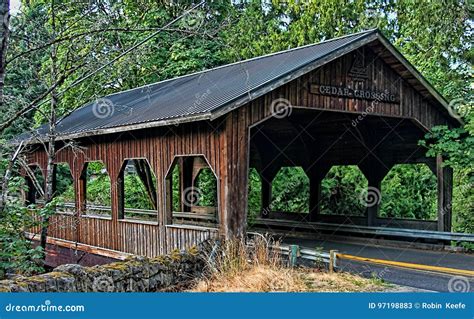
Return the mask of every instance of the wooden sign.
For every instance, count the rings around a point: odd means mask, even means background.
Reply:
[[[382,102],[387,102],[394,103],[398,102],[396,95],[386,91],[381,92],[377,91],[354,89],[347,87],[332,86],[328,85],[310,84],[310,92],[314,94],[333,96],[344,98],[349,98],[370,100],[374,100]]]

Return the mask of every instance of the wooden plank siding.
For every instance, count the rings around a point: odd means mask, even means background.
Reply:
[[[282,97],[288,100],[293,107],[298,108],[354,113],[367,112],[371,101],[313,94],[308,88],[312,84],[355,87],[354,79],[347,74],[353,62],[354,56],[352,53],[331,62],[240,107],[213,121],[204,121],[84,138],[77,141],[84,149],[83,153],[74,153],[65,148],[57,156],[57,162],[66,162],[70,165],[76,190],[76,209],[80,209],[81,198],[85,198],[79,178],[86,161],[103,161],[111,178],[112,218],[101,218],[77,216],[78,226],[74,225],[74,216],[68,215],[53,216],[50,236],[95,246],[135,254],[151,256],[166,253],[175,248],[181,249],[213,236],[215,232],[193,228],[179,228],[167,226],[172,223],[171,218],[166,212],[165,177],[175,157],[182,155],[203,155],[218,177],[218,218],[220,235],[230,237],[244,234],[246,227],[247,205],[247,184],[249,164],[249,128],[272,116],[271,104],[276,99]],[[423,129],[428,129],[436,125],[448,123],[445,112],[415,90],[411,85],[369,48],[365,48],[365,55],[368,78],[361,83],[365,90],[388,91],[396,94],[397,102],[392,103],[384,102],[377,103],[371,114],[412,119]],[[157,179],[157,189],[158,217],[155,223],[124,221],[118,220],[118,176],[124,160],[131,158],[146,158]],[[38,164],[43,171],[46,167],[46,154],[39,149],[31,154],[29,162]]]

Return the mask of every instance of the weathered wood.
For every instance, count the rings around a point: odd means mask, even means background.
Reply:
[[[192,203],[189,201],[193,198],[192,190],[194,186],[193,183],[193,157],[181,157],[178,162],[180,166],[180,184],[181,190],[180,188],[181,202],[181,211],[186,212],[191,211],[191,207]]]
[[[309,178],[310,186],[309,184],[310,191],[309,214],[309,221],[317,221],[320,213],[321,193],[321,187],[322,181],[328,172],[331,166],[318,166],[314,165],[309,168],[306,172]]]
[[[313,165],[315,170],[309,172],[311,189],[310,212],[311,220],[318,219],[320,183],[322,172],[332,165],[359,165],[369,181],[369,186],[380,188],[381,181],[392,164],[421,162],[425,159],[423,150],[418,149],[417,141],[427,130],[436,125],[452,123],[438,102],[429,99],[426,90],[421,89],[419,82],[406,77],[407,66],[394,60],[390,55],[379,55],[378,48],[368,38],[364,53],[366,78],[358,79],[349,73],[354,61],[353,50],[358,48],[349,46],[338,54],[329,56],[315,64],[307,67],[290,80],[282,79],[269,90],[248,94],[258,96],[250,102],[243,100],[235,103],[248,103],[239,108],[222,110],[224,116],[211,120],[209,115],[194,118],[194,122],[180,123],[169,121],[156,128],[156,123],[130,127],[130,132],[120,132],[112,128],[99,133],[109,133],[86,138],[74,136],[84,149],[84,153],[75,153],[68,149],[61,150],[57,155],[57,162],[67,162],[71,168],[75,186],[77,215],[62,217],[52,232],[55,236],[89,245],[139,254],[153,255],[166,252],[174,248],[183,247],[207,237],[195,229],[173,228],[172,203],[172,182],[170,170],[175,159],[181,166],[182,194],[187,187],[191,187],[200,170],[208,164],[217,177],[218,200],[216,218],[219,234],[228,238],[243,236],[246,230],[248,177],[249,166],[257,168],[259,172],[274,171],[283,166],[302,166],[308,171]],[[143,171],[142,178],[149,181],[151,170],[156,174],[156,196],[157,218],[156,223],[120,220],[119,212],[123,209],[123,189],[121,185],[120,172],[125,159],[144,158],[150,163],[150,171]],[[86,209],[86,182],[84,173],[87,161],[103,161],[110,175],[112,187],[111,218],[84,216]],[[311,84],[326,85],[380,92],[388,91],[396,95],[395,101],[375,101],[312,94],[309,89]],[[437,173],[440,185],[438,211],[450,203],[451,176],[449,170],[438,168]],[[291,111],[286,118],[275,118],[271,103],[279,98],[287,99]],[[38,147],[30,156],[29,163],[37,163],[43,171],[47,167],[47,155]],[[262,182],[262,208],[269,207],[271,200],[271,184]],[[378,206],[370,211],[368,225],[382,223],[377,216]],[[440,229],[450,229],[450,209],[439,222]],[[387,168],[365,158],[373,151]],[[193,214],[192,205],[183,205],[181,213]],[[186,163],[185,156],[196,159]],[[208,218],[207,214],[195,214]]]
[[[452,169],[449,167],[443,166],[443,160],[441,156],[437,156],[436,162],[437,170],[438,199],[437,211],[438,219],[438,231],[450,232],[452,223],[452,194],[453,176]]]
[[[154,209],[157,209],[157,197],[156,190],[153,179],[153,174],[146,160],[142,159],[134,159],[133,162],[136,169],[138,175],[145,188],[148,197]]]
[[[261,181],[261,218],[268,218],[271,212],[272,192],[272,182],[276,175],[279,170],[273,169],[267,169],[260,172],[259,173]]]
[[[389,163],[389,164],[381,162],[381,161],[376,155],[369,156],[358,165],[361,171],[367,179],[368,183],[368,189],[366,194],[367,198],[366,208],[367,220],[367,226],[373,226],[376,224],[376,220],[379,214],[381,199],[382,201],[382,189],[381,185],[382,181],[387,174],[390,170],[394,164]],[[365,200],[362,197],[361,200]]]

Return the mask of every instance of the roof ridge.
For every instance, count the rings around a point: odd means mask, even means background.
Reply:
[[[101,97],[104,98],[111,97],[117,94],[145,88],[149,86],[155,85],[168,82],[175,80],[193,76],[200,74],[203,74],[219,69],[245,63],[251,61],[260,59],[272,56],[302,49],[338,40],[349,37],[365,34],[369,34],[373,32],[378,32],[378,28],[374,28],[355,33],[342,36],[321,41],[321,42],[309,44],[297,47],[275,52],[251,58],[222,65],[209,69],[202,70],[168,79],[128,89],[121,91],[115,92],[108,95]],[[84,104],[88,105],[89,103]]]

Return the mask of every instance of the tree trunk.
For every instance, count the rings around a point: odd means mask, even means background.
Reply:
[[[51,98],[49,119],[49,126],[47,150],[47,164],[46,175],[45,194],[44,199],[46,204],[50,203],[53,199],[54,195],[54,179],[55,170],[54,168],[56,156],[56,124],[58,97],[56,88],[51,91]],[[55,83],[58,77],[57,66],[57,46],[52,44],[50,58],[51,56],[51,82]],[[40,244],[44,252],[46,248],[49,222],[49,213],[48,211],[44,217],[43,215]],[[54,1],[52,1],[51,6],[53,39],[56,35],[55,24]],[[45,253],[43,257],[46,257]]]
[[[9,161],[3,177],[2,180],[0,191],[0,216],[3,216],[2,215],[8,195],[8,182],[10,178],[11,177],[15,162],[17,158],[21,152],[23,148],[23,143],[22,141],[12,155]]]
[[[48,137],[48,145],[46,177],[45,194],[44,199],[46,204],[50,203],[54,196],[54,175],[55,171],[54,169],[56,153],[55,145],[56,137],[56,118],[57,96],[54,90],[51,95],[51,103],[49,136]],[[49,213],[43,217],[40,244],[44,251],[46,247],[48,233],[49,219]],[[55,65],[54,61],[51,65]]]
[[[10,4],[9,0],[0,0],[0,42],[0,109],[3,109],[4,99],[4,82],[6,70],[6,59],[9,37]],[[7,195],[8,181],[10,177],[11,171],[13,167],[13,163],[9,163],[9,164],[3,177],[0,190],[0,213],[3,212],[5,201]]]
[[[5,75],[7,50],[8,46],[9,38],[9,31],[10,9],[10,0],[0,0],[0,41],[1,39],[0,48],[0,109],[4,103],[4,83]]]

